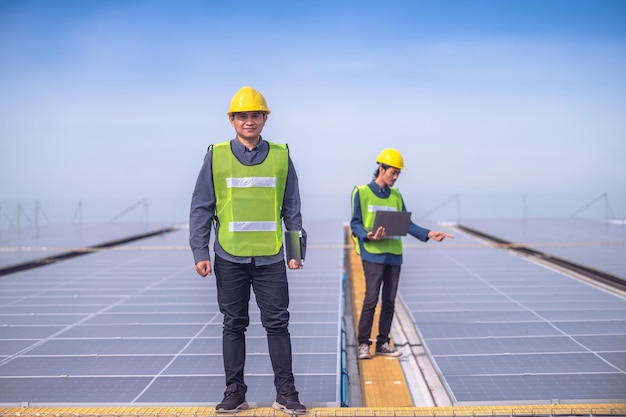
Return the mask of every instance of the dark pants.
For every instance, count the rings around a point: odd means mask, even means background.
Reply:
[[[358,327],[358,344],[370,344],[370,339],[375,311],[379,296],[381,293],[381,313],[380,311],[378,334],[376,340],[376,347],[379,347],[385,343],[389,342],[389,335],[393,318],[395,306],[395,299],[398,287],[401,266],[397,265],[379,264],[366,261],[362,261],[366,285],[366,290]]]
[[[236,384],[239,392],[245,393],[247,389],[244,379],[244,370],[246,350],[245,341],[245,331],[249,324],[249,315],[250,287],[254,290],[256,301],[261,313],[261,322],[266,331],[270,358],[274,374],[274,382],[277,392],[281,394],[291,392],[294,388],[294,377],[292,371],[292,356],[290,335],[288,331],[289,315],[288,309],[289,297],[286,269],[284,262],[263,266],[257,266],[253,263],[249,264],[242,264],[229,262],[216,256],[214,264],[217,286],[217,297],[220,310],[223,315],[223,356],[226,385]]]

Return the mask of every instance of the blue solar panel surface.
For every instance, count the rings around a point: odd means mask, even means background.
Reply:
[[[216,305],[213,280],[196,276],[187,244],[186,229],[38,268],[0,277],[0,404],[30,403],[203,404],[220,401],[224,387],[221,354],[221,316]],[[456,403],[591,402],[626,401],[626,301],[620,297],[506,252],[488,247],[457,233],[457,239],[423,244],[407,237],[400,293],[448,390]],[[290,272],[292,340],[297,387],[305,404],[339,405],[342,297],[343,224],[331,222],[309,225],[310,246],[304,270]],[[247,360],[248,401],[264,404],[273,402],[273,378],[258,310],[252,301]],[[77,241],[67,232],[60,244],[51,236],[45,245],[77,247],[125,237],[117,230],[91,234],[83,230]],[[486,232],[516,242],[516,236],[482,224]],[[11,241],[3,231],[2,247],[16,247],[26,242]],[[3,267],[20,258],[6,256]],[[527,231],[527,241],[540,241]],[[434,224],[420,223],[429,228],[442,229]]]
[[[443,243],[427,243],[421,247],[406,239],[404,243],[412,243],[406,250],[399,292],[411,315],[436,366],[456,403],[536,402],[601,402],[626,400],[626,301],[623,296],[613,294],[501,250],[478,245],[472,240],[457,233],[456,240],[447,240]],[[490,232],[499,237],[497,230],[494,225]]]
[[[0,277],[0,403],[176,403],[204,403],[219,402],[225,389],[221,352],[221,315],[217,307],[214,280],[210,277],[203,279],[196,274],[187,244],[188,230],[180,230],[171,233],[29,270]],[[310,250],[304,270],[289,272],[291,299],[291,325],[296,381],[302,401],[312,404],[339,405],[339,365],[342,258],[337,251]],[[267,351],[265,332],[260,324],[259,313],[253,299],[251,303],[251,323],[247,333],[246,381],[249,386],[247,401],[270,405],[274,399],[273,375]],[[328,230],[318,226],[327,241],[341,242],[343,236],[340,224]]]
[[[530,244],[533,249],[597,269],[609,273],[626,280],[626,224],[579,218],[532,218],[528,219],[474,219],[462,220],[462,224],[511,242]]]
[[[158,230],[172,226],[168,224],[114,223],[100,224],[45,224],[37,226],[4,228],[0,228],[0,269],[27,262],[68,252],[76,249],[80,249]]]

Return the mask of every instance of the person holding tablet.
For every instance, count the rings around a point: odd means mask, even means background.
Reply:
[[[258,90],[246,85],[233,96],[227,113],[229,121],[235,131],[235,139],[211,145],[206,153],[193,192],[190,210],[190,232],[189,241],[197,273],[204,278],[215,273],[219,311],[223,314],[222,352],[226,386],[223,400],[215,407],[216,413],[232,413],[249,408],[246,398],[247,386],[244,380],[246,353],[246,330],[250,324],[249,305],[253,289],[267,339],[269,357],[274,375],[276,399],[271,407],[289,414],[306,414],[306,406],[300,402],[293,372],[291,339],[289,331],[289,287],[286,269],[295,270],[303,268],[307,236],[302,227],[301,202],[297,175],[287,145],[266,141],[261,134],[271,112],[264,97]],[[282,235],[283,225],[286,231],[297,231],[299,248],[297,258],[285,260]],[[213,264],[211,260],[209,244],[212,230],[215,234]]]
[[[351,231],[357,253],[361,256],[366,285],[366,291],[359,321],[357,338],[359,359],[370,359],[371,334],[376,306],[381,293],[381,308],[378,332],[375,345],[375,354],[396,357],[402,353],[390,344],[389,336],[393,317],[402,261],[402,241],[400,237],[387,235],[385,227],[381,226],[374,230],[373,227],[377,211],[407,211],[401,193],[393,187],[404,167],[404,162],[399,150],[388,148],[381,151],[376,161],[377,167],[369,184],[357,186],[352,190],[352,204]],[[430,239],[441,241],[447,237],[454,238],[454,236],[442,231],[431,231],[409,221],[408,234],[424,242]]]

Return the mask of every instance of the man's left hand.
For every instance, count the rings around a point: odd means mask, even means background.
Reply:
[[[297,269],[303,269],[303,265],[299,265],[297,261],[294,259],[290,259],[288,263],[288,268],[292,270]]]
[[[428,237],[433,239],[439,242],[446,238],[446,237],[454,239],[455,237],[452,235],[442,231],[431,231],[428,233]]]

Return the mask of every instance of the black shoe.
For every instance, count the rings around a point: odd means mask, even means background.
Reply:
[[[216,413],[234,413],[240,410],[245,410],[249,408],[248,404],[245,399],[245,394],[237,391],[237,386],[238,385],[234,384],[229,385],[224,393],[224,397],[221,403],[216,406]]]
[[[306,414],[307,412],[306,406],[300,403],[298,393],[295,389],[290,392],[285,394],[277,394],[276,400],[272,406],[273,409],[282,411],[288,414]]]
[[[370,351],[370,345],[368,344],[360,344],[358,347],[358,359],[369,359],[371,358]]]
[[[393,347],[387,342],[382,345],[376,348],[376,354],[378,355],[382,355],[392,357],[398,357],[402,355],[402,352],[398,351],[395,347]]]

